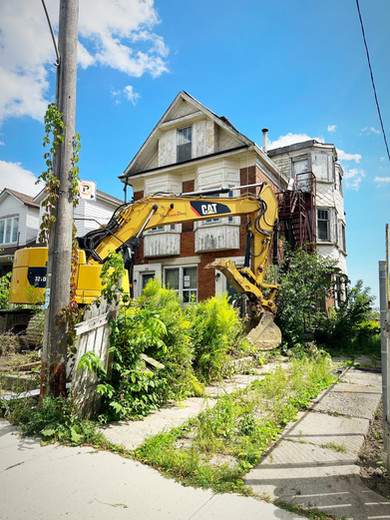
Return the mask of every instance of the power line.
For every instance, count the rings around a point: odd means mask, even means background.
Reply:
[[[381,128],[387,153],[390,162],[390,154],[389,147],[383,122],[381,111],[377,94],[375,82],[372,69],[369,51],[367,42],[365,32],[364,26],[360,9],[359,0],[356,0],[356,5],[360,22],[361,30],[365,48],[366,54],[370,75],[374,96],[377,110]]]
[[[58,67],[60,63],[60,57],[55,37],[54,33],[49,16],[46,5],[44,0],[41,0],[46,17],[50,31],[52,40],[56,55],[56,66]]]

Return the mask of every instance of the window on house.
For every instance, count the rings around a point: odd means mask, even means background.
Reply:
[[[147,234],[158,233],[162,232],[163,231],[176,231],[176,224],[168,224],[166,225],[153,227],[146,231]]]
[[[342,178],[342,176],[340,172],[339,173],[338,175],[339,179],[339,190],[342,195],[343,193]]]
[[[342,248],[345,253],[346,251],[346,228],[344,223],[342,221],[341,223],[341,234]]]
[[[177,130],[177,162],[182,162],[191,159],[192,153],[192,127],[182,128]]]
[[[197,267],[193,266],[187,267],[182,266],[178,267],[168,267],[164,268],[164,286],[177,292],[182,303],[188,303],[192,301],[197,301]]]
[[[319,241],[330,241],[330,213],[329,209],[317,209],[317,233]]]
[[[308,156],[299,156],[301,157],[293,158],[292,161],[292,170],[294,178],[297,174],[305,173],[309,171],[309,160]]]
[[[12,217],[8,217],[0,219],[0,244],[10,244],[17,243],[18,239],[18,222],[19,220],[17,216]]]

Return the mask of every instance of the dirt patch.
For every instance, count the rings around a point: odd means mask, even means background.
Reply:
[[[381,402],[373,418],[370,423],[369,431],[361,450],[359,454],[359,463],[361,467],[360,475],[364,482],[370,489],[387,498],[390,498],[390,476],[384,466],[383,459],[383,406]]]

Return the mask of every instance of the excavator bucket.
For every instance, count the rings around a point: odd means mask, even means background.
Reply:
[[[258,324],[247,334],[247,338],[253,346],[260,350],[271,350],[276,348],[280,345],[282,337],[280,329],[274,322],[274,315],[268,311],[264,311]]]

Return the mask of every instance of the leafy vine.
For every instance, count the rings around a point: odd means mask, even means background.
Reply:
[[[55,163],[59,148],[64,140],[64,131],[65,127],[62,114],[55,103],[50,103],[47,109],[44,120],[45,132],[42,145],[46,148],[44,155],[46,170],[41,173],[38,180],[45,183],[46,196],[43,202],[44,211],[40,227],[39,241],[44,244],[48,244],[51,231],[56,220],[55,212],[59,196],[60,180],[55,171]],[[76,299],[77,283],[77,273],[79,261],[78,243],[76,238],[77,230],[73,221],[72,237],[71,277],[70,292],[70,304],[62,310],[58,319],[66,321],[68,334],[68,345],[73,345],[75,334],[75,327],[80,315]],[[75,208],[79,201],[79,170],[80,136],[76,132],[72,141],[71,167],[68,173],[70,185],[69,190],[69,198]]]

